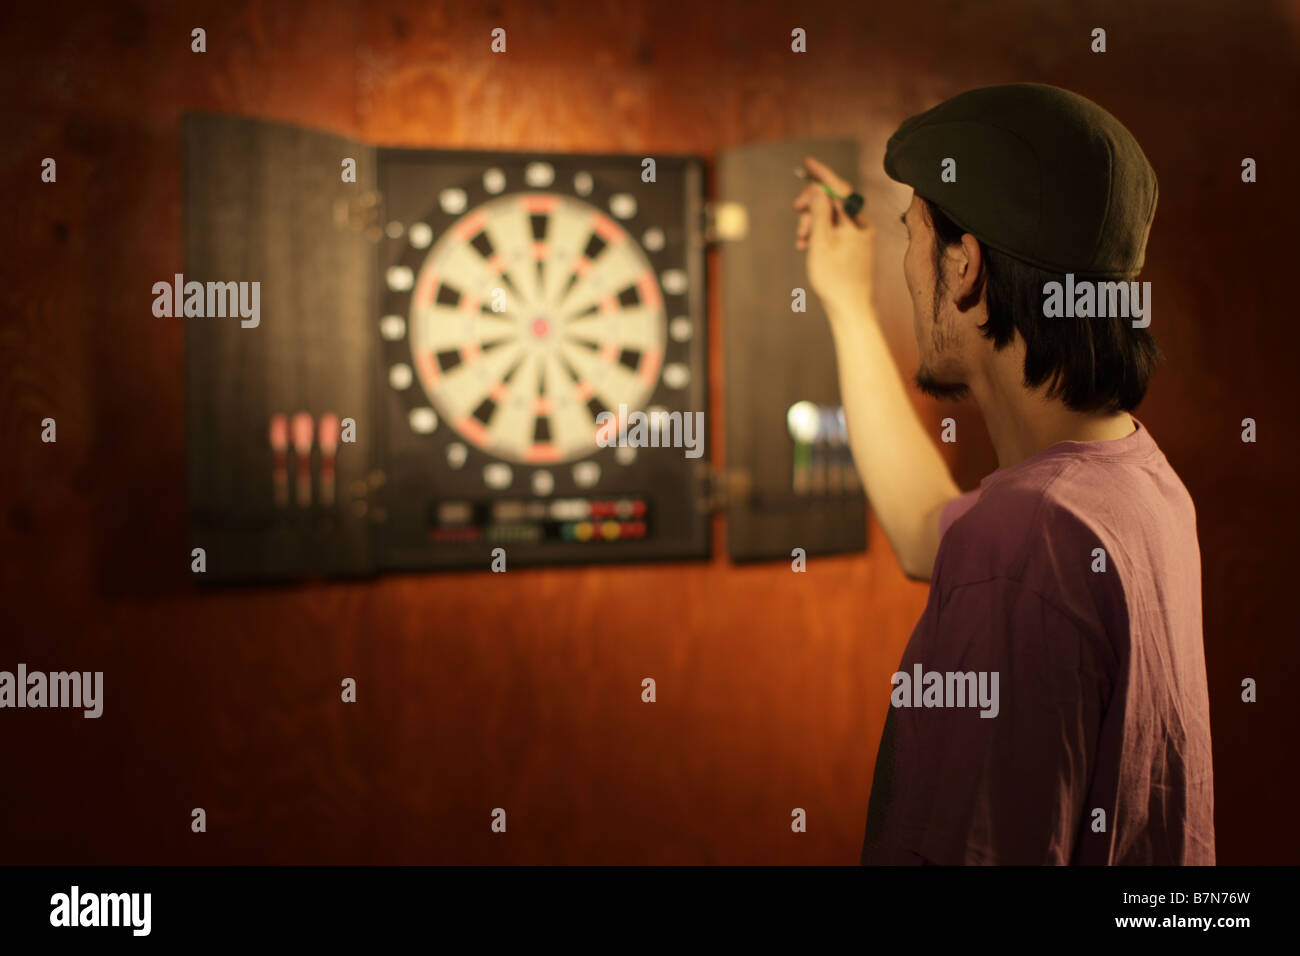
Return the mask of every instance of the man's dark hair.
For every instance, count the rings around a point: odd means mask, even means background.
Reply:
[[[1129,317],[1117,316],[1098,318],[1046,318],[1043,313],[1044,284],[1063,281],[1063,275],[1043,270],[979,243],[984,265],[988,320],[978,328],[999,350],[1011,342],[1017,332],[1025,342],[1024,385],[1033,388],[1048,383],[1048,397],[1058,397],[1074,411],[1131,411],[1142,401],[1160,352],[1147,328],[1133,328]],[[942,256],[947,247],[960,243],[964,231],[934,204],[922,197],[924,207],[937,237],[933,253],[936,272],[936,293],[943,290]],[[1076,275],[1075,281],[1119,281]]]

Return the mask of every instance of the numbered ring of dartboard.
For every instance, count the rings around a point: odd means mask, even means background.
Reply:
[[[577,461],[601,451],[596,442],[597,416],[606,411],[649,409],[665,367],[677,390],[689,374],[683,361],[690,332],[688,317],[674,317],[670,344],[667,304],[684,311],[686,284],[681,241],[668,244],[663,230],[643,222],[634,196],[604,191],[588,172],[574,174],[571,195],[557,189],[551,165],[534,161],[522,170],[523,191],[507,192],[506,172],[494,167],[466,187],[442,190],[438,207],[423,222],[406,225],[407,252],[385,277],[388,293],[380,331],[389,344],[406,350],[389,364],[389,384],[409,397],[411,428],[432,432],[441,422],[489,459],[542,467]]]

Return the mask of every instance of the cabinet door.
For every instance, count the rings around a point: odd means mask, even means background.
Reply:
[[[374,149],[324,133],[240,117],[188,113],[184,121],[185,282],[258,283],[260,313],[257,327],[243,327],[240,317],[185,317],[189,497],[192,547],[205,548],[208,582],[364,572],[371,569],[371,523],[363,490],[370,469],[375,329],[366,305],[371,302],[375,256],[373,224],[365,219],[375,190]],[[322,456],[320,425],[329,415],[356,421],[355,441]],[[285,423],[287,449],[282,458],[271,445],[275,422]],[[356,183],[341,180],[344,159],[356,160]],[[296,438],[309,438],[304,456],[292,450]],[[303,436],[293,434],[300,414]],[[330,485],[330,457],[334,458],[332,497]]]
[[[790,559],[792,550],[800,547],[809,555],[862,550],[865,546],[865,504],[836,414],[840,402],[833,343],[824,313],[806,278],[805,255],[793,248],[797,216],[791,205],[803,184],[793,173],[810,154],[853,177],[858,169],[858,147],[851,141],[804,140],[750,145],[721,152],[718,164],[718,202],[740,204],[747,212],[748,227],[744,237],[722,242],[720,255],[727,467],[730,474],[727,514],[727,543],[732,560]],[[790,408],[802,402],[794,416],[809,440],[796,442],[789,427]],[[792,312],[792,292],[797,288],[805,290],[807,312]]]

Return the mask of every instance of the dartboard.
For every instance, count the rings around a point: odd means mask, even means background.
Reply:
[[[594,488],[607,470],[631,466],[638,450],[624,446],[607,455],[596,440],[602,413],[661,412],[686,402],[693,375],[689,354],[695,324],[690,312],[680,221],[666,228],[650,221],[631,190],[620,191],[586,169],[533,161],[512,166],[499,165],[437,191],[434,206],[412,221],[391,220],[387,236],[403,248],[383,273],[384,301],[380,332],[387,345],[387,386],[403,397],[411,433],[439,437],[432,443],[447,469],[480,475],[484,489],[549,495],[560,480],[577,490]]]
[[[484,451],[510,461],[536,463],[564,462],[589,454],[595,445],[595,415],[612,407],[642,408],[660,373],[667,324],[656,276],[640,247],[608,216],[585,202],[553,193],[522,193],[489,202],[462,217],[434,246],[417,275],[409,320],[411,347],[420,382],[442,416],[465,440]]]

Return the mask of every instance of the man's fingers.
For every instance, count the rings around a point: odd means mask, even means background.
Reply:
[[[796,233],[796,249],[800,251],[807,249],[812,227],[812,206],[818,196],[824,196],[820,188],[815,183],[809,183],[795,200],[794,208],[800,212],[798,219]]]
[[[829,167],[815,158],[809,156],[804,159],[804,167],[814,179],[824,183],[838,194],[847,196],[852,190],[851,184],[837,174]]]
[[[819,189],[817,189],[811,203],[811,232],[824,236],[833,228],[835,215],[833,201]]]
[[[795,208],[800,211],[796,232],[796,248],[801,251],[807,248],[815,233],[824,237],[845,221],[850,221],[860,228],[865,227],[865,219],[861,215],[855,220],[850,220],[845,215],[840,201],[829,197],[817,184],[809,184],[795,202]]]
[[[805,211],[799,216],[796,234],[796,249],[801,250],[806,249],[811,228],[811,212]]]
[[[810,204],[814,193],[819,192],[819,187],[810,182],[799,194],[794,201],[793,205],[796,210],[804,211],[810,208]]]
[[[862,208],[853,218],[845,217],[849,221],[853,223],[858,229],[863,230],[870,229],[870,222],[866,214],[865,208]]]

